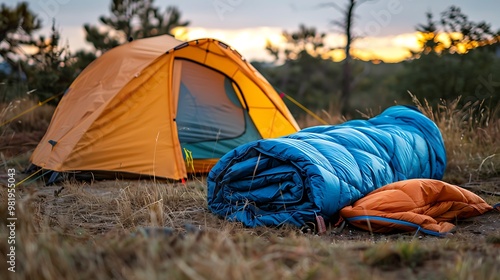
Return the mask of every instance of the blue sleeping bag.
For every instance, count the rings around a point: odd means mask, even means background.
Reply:
[[[390,183],[411,178],[423,178],[442,179],[446,164],[446,157],[444,143],[438,127],[428,118],[415,108],[404,106],[394,106],[387,109],[379,115],[367,120],[352,120],[339,125],[317,126],[304,129],[299,132],[280,138],[259,140],[242,145],[227,153],[211,170],[207,179],[208,190],[207,197],[209,210],[218,215],[231,221],[238,221],[249,227],[262,226],[277,226],[286,223],[301,227],[321,216],[327,221],[342,209],[376,189]]]

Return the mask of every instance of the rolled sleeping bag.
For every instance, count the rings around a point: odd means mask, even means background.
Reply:
[[[446,164],[446,156],[444,143],[437,125],[414,107],[397,105],[389,108],[369,120],[352,120],[339,125],[326,125],[307,128],[285,137],[258,140],[239,146],[223,156],[211,170],[207,178],[207,200],[209,210],[219,216],[231,221],[238,221],[249,227],[264,226],[278,226],[286,223],[301,227],[310,222],[314,222],[318,216],[328,221],[344,207],[350,205],[372,191],[393,182],[414,178],[442,179]]]

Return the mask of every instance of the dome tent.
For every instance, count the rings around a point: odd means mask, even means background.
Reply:
[[[183,42],[166,35],[131,41],[108,51],[88,66],[73,82],[57,107],[47,131],[31,156],[31,163],[39,168],[60,172],[80,172],[84,171],[147,175],[175,179],[185,178],[189,172],[207,172],[218,159],[233,148],[253,140],[283,136],[300,130],[297,123],[273,87],[245,60],[229,46],[215,39],[203,39]]]

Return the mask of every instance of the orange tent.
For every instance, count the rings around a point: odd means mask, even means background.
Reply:
[[[108,171],[148,175],[176,179],[185,178],[189,172],[206,172],[224,154],[235,147],[256,139],[282,136],[299,130],[297,123],[273,87],[245,60],[232,47],[213,39],[203,39],[186,42],[179,41],[167,35],[131,41],[108,51],[88,66],[73,82],[57,107],[47,132],[31,156],[32,165],[59,172],[88,171]]]
[[[339,214],[353,225],[369,231],[384,233],[396,230],[420,230],[425,233],[439,236],[445,234],[455,227],[450,221],[477,216],[494,209],[481,198],[468,190],[438,180],[428,179],[412,179],[392,183],[373,191],[350,206],[344,207]]]

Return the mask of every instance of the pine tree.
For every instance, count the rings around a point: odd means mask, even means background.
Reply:
[[[436,52],[436,51],[440,52],[444,47],[441,42],[437,40],[438,31],[437,22],[433,18],[433,14],[430,12],[426,12],[426,18],[427,22],[425,24],[421,24],[417,25],[416,30],[420,34],[419,42],[422,47],[422,51],[417,51],[419,52],[412,51],[412,55],[417,58],[421,53],[428,54],[432,52]]]
[[[111,15],[107,17],[102,15],[99,19],[103,26],[99,26],[87,24],[83,25],[86,31],[86,40],[94,45],[99,54],[119,45],[124,43],[128,40],[136,39],[166,34],[172,34],[172,30],[176,27],[183,27],[188,25],[190,21],[182,21],[180,12],[175,6],[168,6],[163,14],[159,8],[153,5],[154,0],[113,0],[110,9]]]
[[[27,2],[20,2],[15,8],[10,8],[4,4],[1,4],[0,9],[0,41],[5,47],[0,47],[0,55],[3,60],[10,64],[14,70],[18,65],[11,55],[17,55],[21,54],[20,45],[25,44],[32,44],[33,42],[32,33],[41,28],[41,22],[33,12],[29,8]]]
[[[33,12],[29,8],[27,3],[22,2],[13,7],[9,7],[2,3],[0,7],[0,62],[4,63],[4,70],[0,72],[0,102],[3,102],[14,99],[26,93],[28,89],[26,81],[27,77],[23,68],[23,60],[27,59],[29,55],[25,53],[21,47],[23,45],[32,44],[33,40],[32,33],[41,28],[41,22]]]
[[[41,35],[36,39],[33,40],[32,45],[36,50],[34,53],[29,55],[28,60],[24,62],[24,68],[28,75],[28,84],[30,89],[36,90],[35,94],[40,100],[44,100],[52,96],[63,93],[67,88],[75,77],[75,71],[72,65],[74,60],[69,50],[69,46],[60,43],[60,33],[57,29],[55,20],[53,20],[50,36]],[[56,103],[60,98],[59,98],[52,103]]]
[[[485,101],[495,104],[500,100],[500,89],[497,77],[500,73],[499,60],[495,53],[495,48],[489,48],[499,43],[500,32],[494,32],[488,22],[473,22],[455,5],[442,12],[439,21],[434,21],[432,13],[427,13],[427,22],[417,26],[417,30],[421,35],[422,50],[413,53],[413,59],[404,63],[405,68],[398,76],[398,84],[397,89],[408,98],[406,94],[408,90],[421,99],[425,99],[434,105],[440,102],[450,102],[460,97],[461,103]]]

